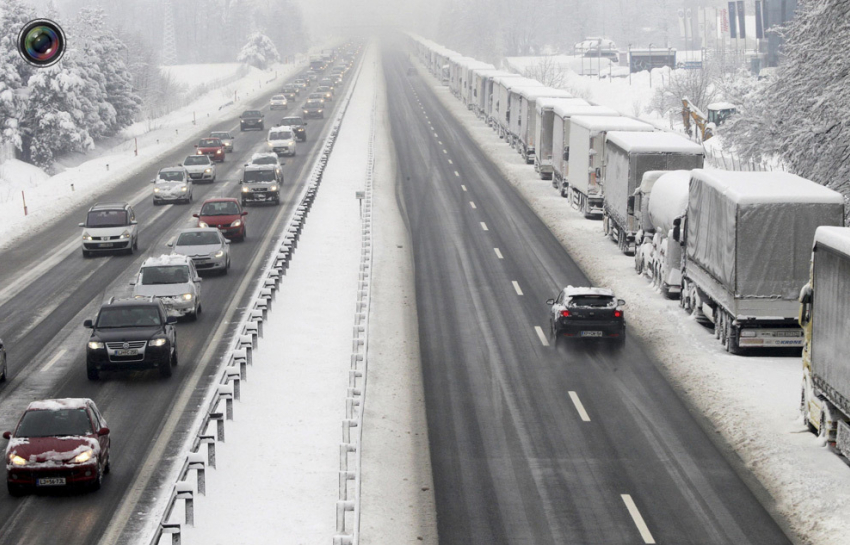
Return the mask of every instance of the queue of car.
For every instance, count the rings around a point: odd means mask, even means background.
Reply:
[[[197,321],[203,310],[200,271],[216,271],[225,276],[231,265],[230,240],[244,241],[247,235],[245,204],[261,202],[280,204],[280,188],[284,180],[279,155],[296,153],[296,141],[306,141],[306,122],[299,116],[288,116],[268,132],[268,153],[256,153],[244,166],[240,182],[240,198],[220,197],[206,199],[193,217],[197,219],[196,227],[180,229],[168,244],[172,254],[146,258],[131,282],[133,296],[121,299],[113,297],[102,304],[94,318],[85,320],[83,326],[91,331],[86,342],[86,368],[88,380],[99,380],[102,371],[155,369],[164,378],[170,377],[178,361],[177,322],[180,317]],[[85,398],[66,398],[31,402],[13,430],[2,433],[9,442],[6,449],[7,488],[10,494],[17,497],[34,490],[78,486],[91,490],[99,490],[104,475],[110,472],[110,428],[92,399]],[[226,154],[234,151],[234,136],[228,131],[218,129],[196,143],[196,152],[177,165],[161,168],[152,181],[154,205],[193,201],[193,182],[216,182],[216,162],[224,162]],[[82,223],[82,255],[87,258],[99,253],[133,252],[138,249],[138,223],[133,207],[125,202],[93,204]],[[282,93],[271,98],[270,109],[284,108],[319,76],[311,73],[284,86]],[[264,130],[264,114],[259,110],[247,110],[240,115],[240,130]],[[0,339],[0,381],[6,381],[8,372],[5,346]],[[323,106],[317,112],[323,118]]]

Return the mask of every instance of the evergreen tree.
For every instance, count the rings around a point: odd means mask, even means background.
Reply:
[[[5,0],[0,7],[0,143],[11,143],[20,151],[23,145],[20,123],[26,104],[26,92],[25,85],[33,70],[19,55],[16,42],[18,34],[23,25],[34,18],[34,14],[30,8],[24,5],[18,0]]]
[[[274,43],[265,35],[259,32],[254,32],[249,36],[248,41],[242,49],[236,61],[251,65],[261,69],[267,68],[269,64],[280,61],[280,57]]]

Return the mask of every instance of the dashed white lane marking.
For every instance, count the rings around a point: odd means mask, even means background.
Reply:
[[[450,159],[448,159],[448,162],[449,164],[453,164],[453,161]]]
[[[643,539],[645,544],[654,544],[656,543],[637,507],[631,496],[627,494],[622,494],[621,496],[629,512]]]
[[[444,154],[447,154],[447,150],[445,149],[442,150]]]
[[[535,326],[535,330],[543,346],[549,346],[549,344],[548,340],[541,327],[539,326]]]
[[[470,205],[472,209],[476,209],[477,208],[474,202],[472,201],[470,201]]]
[[[42,372],[46,372],[48,370],[60,360],[63,355],[68,351],[63,348],[58,351],[48,362],[42,369]]]
[[[583,421],[588,422],[591,420],[585,409],[576,392],[574,391],[569,391],[569,395],[575,406],[578,413]]]
[[[481,226],[484,231],[489,231],[489,230],[485,222],[480,222]]]
[[[438,142],[441,146],[443,144],[441,140],[438,140]]]
[[[461,186],[463,191],[466,192],[467,190],[466,186],[462,184]]]
[[[521,296],[524,295],[517,281],[512,281],[513,286],[517,294],[517,295]]]
[[[437,138],[438,138],[438,133],[434,132],[436,133],[433,133],[434,137]]]
[[[454,173],[456,177],[460,177],[460,175],[458,171],[454,171]]]
[[[498,259],[504,259],[502,253],[501,253],[499,248],[494,248],[494,251]]]

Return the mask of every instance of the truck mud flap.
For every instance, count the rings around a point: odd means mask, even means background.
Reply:
[[[837,422],[836,445],[836,449],[846,458],[850,458],[850,425],[839,419]]]

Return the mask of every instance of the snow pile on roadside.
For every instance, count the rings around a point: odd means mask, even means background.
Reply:
[[[303,69],[304,65],[278,65],[275,71],[264,72],[252,68],[246,76],[220,89],[204,94],[189,105],[160,118],[135,123],[121,133],[128,140],[107,150],[96,151],[91,155],[99,155],[51,177],[35,174],[35,167],[23,171],[19,161],[6,160],[0,168],[7,168],[12,172],[0,176],[0,217],[5,218],[0,224],[0,250],[11,246],[20,237],[45,229],[55,219],[71,208],[86,203],[94,203],[99,195],[109,190],[124,180],[148,169],[152,178],[161,166],[156,161],[173,151],[175,147],[185,145],[188,155],[191,151],[189,142],[213,129],[230,127],[243,104],[279,86],[281,80]],[[28,215],[24,214],[21,191],[25,193]],[[137,137],[139,151],[136,157],[134,137]],[[239,102],[231,103],[235,96]]]
[[[720,434],[775,500],[776,505],[767,507],[779,513],[805,542],[827,545],[845,544],[850,533],[850,469],[803,426],[799,411],[802,365],[799,357],[739,357],[725,353],[711,330],[700,325],[678,308],[678,302],[666,299],[634,272],[634,259],[619,252],[615,244],[603,236],[601,222],[586,219],[561,198],[548,181],[542,181],[521,157],[450,94],[448,89],[426,76],[441,101],[465,127],[570,253],[594,284],[609,287],[628,302],[629,327],[653,353],[672,382]],[[628,106],[629,94],[621,97],[620,109]],[[605,106],[616,107],[615,101]]]
[[[335,505],[338,498],[340,423],[344,416],[358,278],[361,221],[355,191],[364,189],[376,74],[374,49],[368,53],[315,200],[290,269],[281,284],[271,313],[264,325],[264,336],[241,390],[241,401],[234,404],[234,423],[227,426],[227,443],[218,443],[216,452],[217,468],[206,473],[207,496],[195,496],[195,528],[184,528],[183,543],[329,543],[335,529]]]

